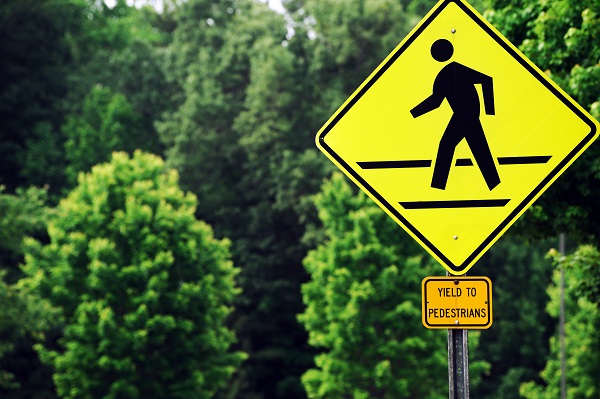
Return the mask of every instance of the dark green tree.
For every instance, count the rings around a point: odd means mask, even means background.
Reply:
[[[171,13],[165,10],[161,15],[152,7],[146,6],[139,9],[128,5],[125,0],[118,0],[113,8],[109,8],[102,2],[86,0],[87,6],[84,20],[79,24],[79,29],[71,34],[71,46],[77,67],[70,76],[70,81],[68,101],[70,115],[77,118],[84,114],[85,100],[91,96],[98,86],[111,90],[115,96],[123,95],[137,122],[134,130],[120,140],[128,143],[129,147],[138,148],[144,151],[161,154],[163,149],[153,123],[168,106],[171,90],[162,70],[164,55],[163,47],[169,42]]]
[[[560,316],[560,268],[564,268],[565,280],[565,321],[566,393],[568,398],[579,399],[588,399],[597,398],[600,394],[600,357],[600,309],[596,297],[582,294],[589,291],[581,291],[582,285],[586,285],[589,280],[598,282],[597,276],[600,265],[600,254],[596,248],[591,246],[581,246],[571,255],[564,257],[556,251],[551,252],[557,267],[553,275],[553,283],[548,290],[551,300],[548,304],[547,312],[556,319]],[[551,351],[550,356],[541,375],[543,382],[529,382],[521,386],[521,395],[528,399],[548,399],[561,397],[561,344],[558,332],[550,341]]]
[[[344,3],[332,0],[306,0],[304,5],[295,14],[304,30],[311,38],[307,48],[310,64],[313,89],[317,91],[312,112],[317,112],[322,125],[331,115],[401,41],[413,26],[419,21],[419,17],[407,12],[400,2],[392,0],[375,1],[367,0]]]
[[[68,107],[78,111],[77,103],[86,96],[93,87],[99,84],[118,90],[113,83],[129,77],[114,75],[120,67],[118,57],[129,51],[132,44],[139,41],[154,44],[162,44],[167,40],[168,34],[158,29],[157,24],[156,12],[150,7],[146,7],[141,10],[127,4],[127,0],[117,0],[115,6],[110,8],[103,1],[91,0],[75,0],[80,7],[79,11],[75,16],[75,23],[69,32],[69,39],[70,49],[76,68],[69,76]]]
[[[548,354],[548,340],[554,329],[554,321],[543,311],[549,299],[546,290],[552,279],[552,263],[545,257],[552,244],[549,240],[529,242],[510,234],[497,242],[478,262],[472,273],[487,275],[493,282],[493,303],[494,321],[491,328],[481,332],[478,348],[469,354],[473,360],[484,360],[490,364],[489,370],[483,374],[480,382],[472,384],[471,395],[478,398],[505,398],[518,397],[520,384],[526,381],[537,379]]]
[[[165,167],[160,158],[137,151],[131,158],[126,153],[114,153],[110,163],[95,166],[89,174],[81,175],[78,185],[59,205],[48,229],[50,243],[44,244],[32,239],[28,241],[24,271],[28,276],[19,283],[49,302],[59,313],[60,324],[55,334],[36,347],[42,359],[54,367],[54,379],[58,395],[65,398],[95,397],[100,398],[209,398],[225,384],[243,357],[239,352],[229,352],[228,348],[234,341],[233,333],[223,326],[234,297],[239,292],[234,284],[235,269],[229,259],[228,241],[214,239],[210,226],[195,218],[196,197],[179,190],[177,173]]]
[[[26,396],[40,398],[50,398],[54,397],[51,384],[45,387],[40,386],[40,383],[50,383],[50,371],[37,363],[38,368],[30,368],[21,371],[18,367],[20,358],[25,354],[27,349],[26,344],[31,345],[34,339],[42,339],[46,330],[53,324],[52,317],[56,316],[56,311],[45,302],[40,300],[35,296],[6,283],[0,274],[0,342],[0,392],[3,398],[14,398]],[[30,360],[29,366],[36,363]],[[24,373],[29,374],[25,379]],[[41,374],[46,378],[40,378]]]
[[[126,135],[130,148],[137,148],[156,154],[163,154],[164,149],[154,123],[166,111],[172,109],[173,105],[170,97],[173,91],[173,87],[167,80],[163,71],[164,49],[146,41],[135,39],[126,49],[119,54],[114,56],[115,61],[112,70],[111,79],[105,79],[105,85],[117,93],[122,94],[131,105],[139,122],[138,135]]]
[[[0,270],[7,273],[4,277],[11,284],[17,281],[21,276],[19,265],[23,260],[23,241],[25,237],[32,236],[43,238],[49,216],[52,212],[46,207],[47,195],[45,190],[36,188],[20,189],[14,194],[8,194],[4,192],[4,188],[0,187],[0,231]]]
[[[75,118],[81,117],[85,97],[99,84],[127,96],[146,131],[143,138],[137,140],[137,148],[159,153],[162,149],[152,122],[165,106],[159,95],[168,93],[158,63],[160,51],[153,46],[164,45],[170,36],[164,29],[169,29],[168,16],[161,20],[154,8],[146,7],[141,10],[127,5],[126,0],[119,0],[114,8],[110,8],[101,0],[29,0],[19,1],[7,0],[0,6],[0,117],[3,122],[0,132],[0,183],[12,191],[19,185],[48,186],[52,200],[56,200],[68,185],[65,178],[65,139],[62,129],[68,116]]]
[[[25,165],[36,160],[27,156],[28,148],[41,138],[50,136],[50,131],[56,132],[64,120],[64,105],[63,100],[68,90],[68,75],[73,62],[66,37],[73,24],[73,15],[82,9],[75,1],[27,0],[5,0],[0,7],[0,119],[2,123],[0,127],[0,185],[4,185],[11,193],[19,185],[35,184],[42,185],[48,181],[41,181],[35,176],[25,174],[33,167]],[[61,142],[48,141],[45,148],[56,161],[55,151],[61,147]],[[42,166],[33,169],[37,171],[44,170]],[[40,164],[46,165],[50,163],[39,160]],[[49,183],[56,184],[58,180],[54,180]]]
[[[135,112],[132,106],[123,95],[115,93],[108,88],[100,85],[94,87],[84,101],[81,115],[71,115],[63,127],[63,134],[66,139],[65,146],[65,156],[67,161],[66,176],[74,186],[79,172],[88,172],[93,165],[107,161],[113,151],[125,151],[132,153],[143,140],[145,131],[139,114]]]
[[[243,291],[231,322],[240,337],[241,348],[250,356],[223,397],[296,398],[305,396],[299,378],[311,363],[310,351],[306,344],[306,334],[294,317],[302,309],[299,286],[307,277],[300,263],[306,248],[301,242],[303,232],[298,211],[305,205],[302,197],[314,192],[321,177],[323,161],[305,149],[312,146],[314,133],[303,124],[303,116],[296,113],[296,105],[301,102],[302,75],[296,77],[297,61],[283,44],[287,33],[284,17],[254,1],[231,2],[195,1],[184,3],[176,13],[178,23],[172,44],[167,50],[172,68],[165,74],[180,87],[173,98],[179,108],[166,114],[157,126],[166,144],[169,163],[180,170],[184,186],[197,194],[201,203],[200,216],[214,226],[217,235],[231,237],[234,260],[242,269],[239,278]]]
[[[31,188],[27,190],[18,189],[15,194],[0,193],[0,268],[0,397],[8,399],[15,399],[21,397],[34,397],[42,399],[55,398],[50,368],[41,364],[33,348],[36,339],[40,339],[51,324],[50,321],[54,315],[50,307],[30,292],[19,290],[14,284],[22,275],[18,267],[24,260],[24,249],[23,240],[28,236],[34,236],[45,241],[47,222],[51,212],[46,206],[47,195],[45,190]]]

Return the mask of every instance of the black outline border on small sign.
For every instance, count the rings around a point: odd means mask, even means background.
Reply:
[[[426,277],[422,282],[422,321],[425,327],[431,329],[489,329],[493,323],[493,305],[491,280],[485,277],[469,276],[452,276],[450,277]],[[457,325],[452,323],[448,324],[430,324],[427,314],[427,290],[426,285],[430,282],[438,282],[436,281],[451,282],[455,280],[464,281],[481,281],[485,282],[487,289],[487,296],[488,300],[487,307],[487,322],[482,324],[461,324]]]
[[[586,145],[591,142],[596,134],[596,126],[574,103],[559,90],[542,74],[536,69],[519,53],[509,45],[508,41],[497,33],[482,19],[460,0],[445,0],[439,4],[406,40],[400,47],[395,50],[387,61],[363,86],[325,127],[318,137],[321,147],[334,159],[374,197],[409,230],[451,270],[459,275],[465,273],[479,255],[483,253],[485,248],[497,239],[502,231],[516,221],[517,215],[531,204],[536,196],[545,190],[553,179],[558,176]],[[404,52],[444,9],[452,2],[459,7],[480,27],[515,59],[552,93],[590,127],[590,132],[533,190],[471,254],[462,264],[456,265],[443,254],[412,225],[386,200],[376,191],[334,151],[325,143],[325,137],[329,132]]]

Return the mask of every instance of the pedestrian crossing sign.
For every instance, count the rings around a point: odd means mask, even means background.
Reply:
[[[463,275],[518,218],[582,153],[598,137],[598,122],[554,83],[464,0],[441,0],[346,101],[317,133],[316,144],[334,163],[452,274]]]

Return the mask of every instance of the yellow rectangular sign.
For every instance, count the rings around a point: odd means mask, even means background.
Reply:
[[[431,329],[486,329],[490,327],[493,321],[492,310],[492,284],[489,278],[481,276],[455,277],[426,277],[422,282],[422,322],[425,327]]]

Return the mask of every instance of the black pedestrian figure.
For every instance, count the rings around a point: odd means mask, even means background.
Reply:
[[[490,191],[501,182],[479,118],[480,114],[480,104],[475,85],[481,83],[486,114],[495,115],[493,89],[493,81],[491,77],[453,61],[447,65],[438,73],[433,86],[433,94],[411,110],[412,117],[416,118],[439,107],[445,97],[454,112],[444,132],[439,144],[432,180],[431,187],[444,190],[447,182],[456,147],[462,139],[466,140]],[[447,39],[439,39],[432,44],[431,54],[436,61],[443,62],[449,60],[453,54],[453,45]]]

